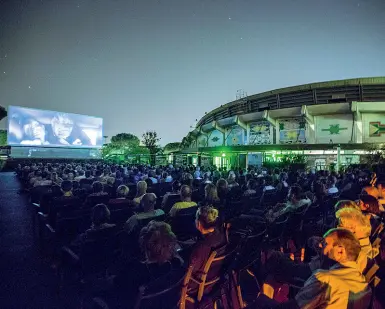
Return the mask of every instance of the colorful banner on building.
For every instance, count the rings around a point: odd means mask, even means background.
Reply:
[[[229,146],[244,145],[244,139],[245,133],[243,128],[238,125],[236,125],[226,130],[226,145]]]
[[[267,121],[258,121],[260,122],[251,123],[249,127],[250,127],[249,132],[249,140],[247,144],[252,145],[273,144],[273,140],[274,130],[273,126]]]
[[[385,143],[385,113],[362,113],[363,143]]]
[[[217,130],[214,130],[208,134],[208,147],[212,147],[223,146],[224,137],[222,132],[221,134],[221,132]]]
[[[304,119],[298,118],[292,118],[290,119],[282,119],[278,120],[279,136],[279,144],[301,144],[306,143],[306,124]]]
[[[322,115],[314,117],[315,125],[315,134],[316,143],[320,144],[339,143],[350,143],[353,139],[353,118],[352,114],[335,114],[331,115]]]

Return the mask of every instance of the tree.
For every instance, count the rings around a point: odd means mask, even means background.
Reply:
[[[1,106],[0,107],[0,120],[1,120],[7,116],[7,112],[5,108]]]
[[[176,142],[172,143],[168,143],[163,149],[164,152],[166,153],[170,153],[179,151],[181,147],[181,143],[179,142]]]
[[[160,149],[159,143],[160,139],[157,135],[156,131],[146,131],[142,136],[142,142],[147,149],[149,150],[150,154],[150,161],[151,165],[154,165],[155,163],[155,156],[156,154]]]
[[[0,130],[0,146],[4,146],[7,145],[7,130]]]
[[[140,145],[140,141],[138,137],[132,134],[128,133],[119,133],[111,138],[111,142],[102,146],[102,154],[103,158],[108,158],[114,156],[127,157],[127,155],[138,154],[145,153],[147,149],[143,149]]]
[[[111,138],[111,144],[118,146],[127,147],[137,147],[140,145],[140,141],[138,137],[130,133],[119,133]]]

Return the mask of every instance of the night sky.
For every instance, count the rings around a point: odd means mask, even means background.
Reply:
[[[162,144],[181,140],[204,113],[235,99],[237,90],[242,89],[249,94],[305,83],[349,78],[385,75],[385,0],[182,0],[36,0],[2,0],[0,6],[0,106],[14,105],[69,112],[103,117],[105,134],[109,136],[122,132],[129,132],[140,136],[146,130],[156,130],[162,138]],[[6,121],[2,121],[1,127],[6,127]]]

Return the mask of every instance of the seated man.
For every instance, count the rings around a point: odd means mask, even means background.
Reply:
[[[61,186],[62,196],[55,197],[52,201],[52,205],[50,209],[50,215],[54,215],[58,212],[62,214],[65,213],[70,212],[75,209],[73,208],[80,204],[80,199],[73,194],[73,184],[70,180],[66,180],[62,181]]]
[[[103,234],[99,233],[95,233],[105,230],[115,228],[115,224],[109,224],[108,222],[110,218],[110,212],[107,206],[103,204],[99,204],[93,207],[92,212],[91,218],[92,222],[91,227],[77,237],[77,239],[71,243],[71,248],[76,250],[78,246],[79,248],[86,240],[93,240],[95,237],[95,235],[99,236]]]
[[[92,185],[92,189],[93,193],[89,194],[86,198],[84,205],[84,206],[88,207],[92,207],[100,203],[108,203],[109,197],[107,193],[103,191],[104,188],[102,183],[98,181],[95,181]]]
[[[360,244],[362,250],[359,258],[357,262],[362,270],[366,267],[366,263],[368,258],[372,259],[376,257],[379,252],[379,248],[373,248],[370,242],[371,227],[369,219],[363,215],[360,211],[350,208],[341,209],[336,213],[336,217],[338,221],[338,227],[347,229],[353,233],[358,240]]]
[[[185,209],[191,207],[196,207],[197,203],[192,201],[191,198],[192,194],[192,190],[190,186],[186,185],[182,185],[180,194],[181,200],[181,202],[178,202],[174,204],[169,213],[170,216],[176,216],[177,212],[182,209]]]
[[[323,254],[329,259],[336,263],[328,269],[316,270],[305,283],[293,300],[280,304],[275,304],[281,308],[304,308],[308,309],[315,308],[349,308],[356,302],[360,302],[363,296],[370,295],[368,285],[356,262],[361,250],[360,244],[352,232],[345,229],[337,228],[328,231],[324,236],[322,247]],[[262,297],[257,300],[253,308],[265,308],[268,303],[268,308],[274,308],[274,301]]]
[[[271,221],[273,221],[279,217],[290,212],[293,212],[302,208],[302,207],[306,207],[310,205],[312,201],[302,194],[302,189],[298,186],[293,186],[289,189],[288,198],[288,202],[285,203],[283,208],[275,212],[271,211],[267,214],[267,218]]]
[[[153,193],[146,193],[141,200],[141,207],[143,208],[143,212],[135,214],[128,219],[125,224],[124,228],[127,233],[130,234],[135,231],[142,227],[141,221],[155,219],[160,216],[164,216],[164,211],[160,209],[155,210],[156,200],[156,195]]]

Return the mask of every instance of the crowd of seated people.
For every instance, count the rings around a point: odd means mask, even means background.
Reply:
[[[385,191],[381,184],[381,179],[369,171],[351,169],[341,173],[322,171],[270,170],[250,167],[246,170],[238,169],[219,169],[215,167],[120,165],[97,162],[55,163],[27,161],[17,167],[16,172],[43,220],[43,224],[55,237],[54,258],[68,267],[70,257],[76,255],[80,259],[92,241],[108,237],[107,243],[112,253],[103,269],[105,275],[88,301],[98,308],[97,304],[112,308],[134,308],[140,287],[164,280],[163,289],[170,281],[163,278],[171,273],[186,272],[185,281],[179,287],[180,301],[174,304],[184,308],[196,308],[218,297],[223,308],[349,308],[368,308],[373,305],[385,304],[385,275],[384,217]],[[217,274],[207,275],[209,264],[217,261],[214,253],[232,257],[217,269]],[[77,223],[76,233],[68,237],[59,238],[61,226]],[[239,276],[223,276],[241,272],[254,278],[257,293],[241,293],[254,283]],[[219,285],[233,277],[233,285],[227,284],[227,292],[215,289],[205,280],[215,277],[222,278],[208,282]],[[173,307],[161,301],[158,308]],[[206,298],[199,297],[200,293],[207,294]],[[231,298],[226,305],[224,297]],[[257,238],[261,230],[263,237]]]

